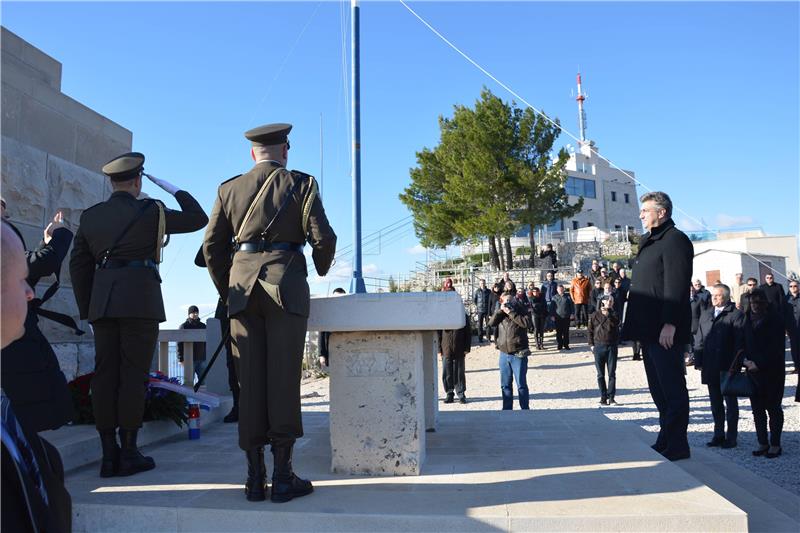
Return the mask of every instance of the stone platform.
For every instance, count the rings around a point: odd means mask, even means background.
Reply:
[[[237,447],[235,426],[218,424],[209,428],[198,441],[172,441],[146,448],[160,466],[156,470],[128,478],[99,479],[95,465],[74,471],[68,477],[68,485],[74,501],[74,531],[580,531],[747,531],[747,515],[676,465],[665,461],[641,440],[634,425],[610,421],[597,410],[505,411],[440,412],[439,431],[428,434],[427,459],[419,476],[384,478],[332,474],[328,413],[303,413],[306,436],[296,444],[295,470],[314,481],[314,494],[285,504],[246,502],[243,493],[245,470],[244,454]]]

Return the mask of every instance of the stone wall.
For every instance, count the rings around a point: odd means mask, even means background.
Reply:
[[[56,211],[62,210],[67,227],[75,232],[82,210],[110,196],[110,184],[100,172],[101,166],[113,157],[131,150],[132,133],[61,92],[62,64],[3,27],[0,45],[2,51],[2,110],[0,154],[2,158],[2,194],[11,220],[21,231],[29,249],[37,246],[42,239],[43,230]],[[86,335],[77,338],[68,328],[43,319],[39,326],[53,346],[68,380],[91,371],[93,367],[94,348],[88,323],[81,323]],[[67,258],[61,272],[61,288],[44,307],[69,314],[78,320],[78,312],[71,286]],[[54,280],[46,277],[35,289],[39,296]]]

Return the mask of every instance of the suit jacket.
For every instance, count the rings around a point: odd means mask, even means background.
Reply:
[[[158,272],[152,268],[132,267],[96,269],[105,252],[147,203],[143,213],[112,251],[110,258],[127,261],[136,260],[157,260],[159,210],[154,201],[149,199],[138,200],[127,192],[117,191],[108,200],[89,208],[82,213],[70,261],[70,270],[73,287],[81,318],[93,322],[102,318],[136,318],[166,320],[165,316]],[[206,225],[208,218],[199,203],[186,191],[178,191],[175,197],[182,211],[165,209],[165,234],[194,232]]]
[[[688,292],[690,285],[694,253],[692,243],[685,234],[676,228],[673,220],[669,219],[664,223],[642,237],[634,264],[622,338],[650,343],[657,342],[662,328],[666,324],[672,324],[676,329],[673,341],[674,345],[689,344],[691,337],[691,312]]]
[[[254,285],[258,282],[280,307],[291,313],[307,317],[309,312],[309,291],[305,255],[291,251],[240,252],[233,254],[233,238],[241,231],[241,242],[259,242],[262,234],[291,191],[291,197],[266,236],[267,241],[302,244],[309,242],[312,247],[312,257],[318,274],[324,277],[332,264],[335,252],[336,236],[329,224],[313,177],[298,171],[289,171],[273,161],[261,161],[248,172],[220,184],[203,245],[203,254],[211,277],[222,299],[227,302],[229,316],[233,316],[245,309]],[[270,178],[262,199],[257,204],[245,227],[241,227],[247,211],[262,186]]]

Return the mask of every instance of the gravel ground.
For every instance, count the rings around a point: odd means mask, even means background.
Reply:
[[[658,416],[650,396],[642,361],[633,361],[631,346],[621,346],[618,359],[616,406],[600,406],[593,356],[588,349],[583,331],[573,332],[570,352],[555,351],[555,339],[553,333],[545,337],[545,351],[535,353],[529,360],[528,383],[531,393],[531,409],[568,409],[593,408],[602,409],[606,416],[614,420],[636,421],[644,430],[658,432]],[[783,404],[785,419],[782,438],[783,456],[772,460],[761,457],[753,457],[750,452],[758,447],[749,399],[739,399],[740,413],[738,447],[733,449],[712,448],[715,452],[793,493],[800,494],[800,404],[793,402],[797,381],[797,375],[787,375]],[[439,403],[440,411],[461,410],[500,410],[502,405],[497,364],[498,352],[493,346],[483,345],[472,350],[467,357],[467,405]],[[689,442],[692,447],[704,447],[713,432],[713,423],[705,385],[700,383],[700,372],[688,367],[687,377],[691,406],[689,432]],[[302,385],[303,409],[307,411],[328,411],[328,378],[304,380]],[[445,397],[440,381],[440,398]]]

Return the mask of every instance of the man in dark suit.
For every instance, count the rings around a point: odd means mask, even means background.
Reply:
[[[119,156],[105,165],[102,170],[111,180],[113,192],[109,199],[85,210],[81,216],[70,261],[71,280],[81,317],[92,323],[95,340],[95,374],[91,382],[93,411],[103,450],[100,476],[129,475],[154,468],[154,461],[140,453],[137,446],[137,434],[142,422],[147,379],[158,337],[159,323],[165,320],[158,268],[164,234],[193,232],[204,227],[208,219],[202,208],[190,194],[165,181],[146,175],[155,184],[174,196],[182,211],[168,210],[158,200],[136,198],[141,194],[144,158],[140,153],[133,152]],[[121,449],[115,440],[118,427]]]
[[[248,477],[245,489],[248,501],[264,501],[267,492],[264,446],[271,443],[274,462],[271,501],[284,502],[313,492],[311,483],[296,476],[292,468],[292,451],[295,440],[303,435],[300,407],[300,382],[302,358],[310,304],[306,262],[302,249],[307,240],[312,246],[312,256],[318,273],[325,276],[334,259],[336,237],[327,220],[314,178],[302,172],[287,170],[290,124],[273,124],[249,130],[244,136],[252,142],[251,155],[256,164],[250,171],[221,183],[203,243],[203,253],[212,279],[222,299],[227,302],[233,340],[240,358],[239,446],[247,453]]]
[[[739,413],[737,396],[723,396],[721,391],[720,372],[728,370],[734,360],[736,348],[736,341],[743,325],[744,315],[730,299],[730,290],[725,284],[717,284],[711,290],[711,306],[702,312],[694,339],[694,365],[696,370],[700,370],[702,383],[708,386],[709,396],[714,424],[714,435],[707,445],[708,447],[736,448]],[[727,433],[724,429],[727,420]]]
[[[653,192],[642,195],[640,217],[647,232],[642,236],[635,261],[622,338],[641,342],[649,388],[659,413],[660,431],[653,448],[671,461],[690,457],[687,433],[689,417],[689,399],[686,384],[683,351],[691,338],[691,311],[687,291],[691,281],[693,246],[687,236],[676,228],[671,218],[672,202],[665,192]]]

